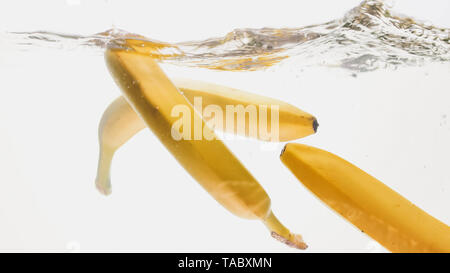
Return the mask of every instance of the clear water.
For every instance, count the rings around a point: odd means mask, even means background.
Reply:
[[[381,1],[365,1],[340,18],[318,25],[287,29],[236,29],[224,37],[191,42],[168,44],[117,29],[91,35],[37,31],[0,33],[0,72],[3,87],[0,96],[0,250],[21,249],[76,251],[114,250],[149,251],[294,251],[271,239],[264,227],[258,223],[239,219],[225,211],[193,181],[149,131],[142,132],[118,153],[113,166],[113,194],[106,199],[95,191],[94,182],[97,159],[97,126],[103,110],[120,93],[105,68],[102,53],[109,42],[121,47],[123,39],[130,38],[160,61],[169,77],[184,77],[213,82],[281,99],[315,115],[320,123],[318,134],[296,141],[325,149],[344,157],[376,177],[445,223],[450,224],[450,175],[447,170],[450,159],[450,53],[449,30],[395,14]],[[278,156],[283,144],[269,145],[246,138],[224,141],[267,190],[273,202],[274,210],[285,224],[303,236],[310,246],[309,251],[385,251],[380,246],[331,211],[307,191],[280,162]]]
[[[347,12],[344,17],[321,24],[295,28],[287,28],[237,29],[220,38],[212,38],[201,41],[184,42],[172,44],[157,41],[119,29],[112,29],[89,36],[55,33],[43,31],[14,33],[7,33],[4,38],[7,42],[14,43],[14,47],[21,50],[31,50],[36,47],[75,49],[85,47],[101,52],[111,41],[120,46],[122,39],[138,39],[143,51],[148,51],[156,58],[172,64],[223,70],[240,71],[264,69],[280,62],[288,60],[296,67],[321,66],[339,67],[359,72],[370,71],[379,68],[395,67],[403,65],[419,65],[433,61],[445,62],[450,60],[450,29],[436,27],[424,22],[420,22],[408,17],[394,14],[383,1],[368,0]]]

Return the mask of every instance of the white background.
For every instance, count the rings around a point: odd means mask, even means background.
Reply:
[[[94,182],[97,163],[97,125],[104,108],[121,93],[111,79],[101,56],[75,51],[36,49],[24,54],[10,53],[0,38],[0,79],[2,84],[0,94],[0,250],[73,251],[296,251],[272,239],[262,223],[237,218],[218,205],[180,166],[148,130],[140,133],[117,153],[112,172],[113,194],[107,198],[95,191]],[[237,73],[209,71],[162,66],[170,76],[181,76],[219,83],[285,100],[317,116],[320,124],[318,134],[298,141],[326,149],[349,160],[375,176],[430,213],[446,223],[450,223],[449,206],[450,177],[448,173],[450,128],[449,64],[360,74],[356,79],[349,72],[337,70],[316,70],[301,72],[284,66],[264,72]],[[296,27],[340,18],[346,11],[358,5],[358,1],[226,1],[111,1],[69,1],[3,1],[0,10],[0,31],[25,31],[42,30],[68,33],[89,34],[106,30],[112,25],[159,40],[172,42],[221,36],[237,27]],[[268,147],[256,141],[239,139],[226,143],[262,184],[271,197],[275,213],[290,229],[303,235],[310,247],[307,251],[384,251],[377,244],[330,210],[307,191],[279,161],[278,156],[282,146]],[[404,1],[396,1],[395,10],[449,28],[449,1]]]

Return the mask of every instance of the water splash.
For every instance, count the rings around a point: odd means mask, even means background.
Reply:
[[[358,72],[372,71],[381,68],[395,67],[403,65],[419,65],[429,62],[450,62],[450,29],[440,28],[420,22],[405,16],[395,15],[384,1],[367,0],[346,13],[344,17],[321,24],[297,28],[288,28],[236,29],[224,37],[171,44],[158,41],[122,30],[114,29],[88,36],[43,32],[7,33],[6,39],[13,42],[20,50],[28,50],[34,47],[73,49],[86,48],[102,53],[107,46],[120,46],[145,54],[149,54],[159,61],[180,65],[219,70],[238,71],[250,71],[264,69],[280,62],[289,62],[297,67],[318,66],[340,67]]]

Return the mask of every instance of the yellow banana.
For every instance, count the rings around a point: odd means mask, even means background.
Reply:
[[[291,105],[281,101],[266,97],[252,94],[235,89],[213,84],[190,80],[182,79],[177,79],[173,81],[185,97],[194,105],[196,98],[202,98],[202,106],[216,105],[223,109],[230,105],[242,105],[243,107],[252,106],[258,107],[262,105],[276,105],[278,109],[279,124],[277,128],[279,132],[281,140],[288,140],[305,136],[314,133],[317,129],[318,124],[316,119],[311,115]],[[97,177],[96,182],[97,187],[103,194],[109,194],[111,190],[110,179],[110,167],[115,151],[141,130],[147,127],[145,123],[129,105],[123,97],[119,97],[107,108],[102,117],[99,127],[99,134],[100,152]],[[246,128],[244,135],[252,137],[249,128],[253,126],[259,133],[260,116],[256,119],[250,119],[250,115],[233,115],[234,123],[243,122]],[[267,131],[271,130],[272,123],[268,116],[262,117],[267,119]],[[240,133],[236,126],[227,131],[233,133]],[[213,116],[203,116],[204,121],[209,121]],[[224,114],[222,123],[226,124],[226,117]],[[261,134],[258,134],[258,138],[262,139]]]
[[[191,103],[195,105],[195,98],[202,98],[203,106],[215,105],[226,111],[227,107],[234,106],[234,107],[241,106],[245,109],[251,110],[251,108],[259,110],[259,115],[255,115],[254,119],[250,119],[250,114],[242,115],[232,113],[233,124],[245,124],[245,130],[240,130],[239,126],[224,126],[224,130],[229,133],[238,134],[256,138],[266,141],[288,141],[304,137],[313,134],[317,131],[318,123],[316,118],[310,114],[301,110],[294,106],[285,102],[275,99],[259,95],[220,85],[198,81],[183,79],[175,79],[174,83]],[[273,120],[269,117],[275,114],[273,110],[265,112],[265,108],[269,108],[274,105],[278,111],[278,119]],[[276,139],[271,135],[273,125],[275,130],[278,135]],[[224,114],[222,123],[225,124],[230,120]],[[250,129],[253,125],[256,128],[254,136]],[[262,130],[261,125],[267,125],[266,130]],[[211,116],[202,116],[207,121]],[[279,124],[272,124],[275,122]]]
[[[210,140],[195,140],[188,138],[180,137],[181,132],[172,129],[172,125],[178,121],[172,114],[173,109],[180,106],[190,111],[189,118],[192,124],[200,125],[203,129],[203,133],[212,136],[216,136],[195,111],[190,103],[173,84],[150,56],[122,49],[108,48],[105,54],[106,63],[114,79],[122,91],[126,99],[147,125],[190,175],[195,179],[221,204],[232,213],[243,218],[261,220],[271,232],[273,236],[292,246],[299,248],[305,248],[306,246],[300,235],[293,234],[281,224],[272,212],[270,199],[263,188],[221,141],[214,137]]]
[[[281,155],[281,160],[308,189],[334,210],[389,250],[393,252],[450,252],[450,227],[425,212],[375,178],[340,157],[326,151],[304,145],[291,143],[286,145]]]
[[[110,170],[113,157],[118,148],[119,148],[131,138],[146,126],[142,119],[138,116],[125,99],[121,96],[110,104],[103,114],[99,126],[99,144],[100,148],[96,182],[96,187],[102,194],[107,195],[111,193]]]

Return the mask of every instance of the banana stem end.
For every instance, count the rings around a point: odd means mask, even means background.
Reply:
[[[96,189],[102,194],[106,196],[110,195],[112,193],[112,189],[110,183],[108,182],[101,183],[100,180],[97,179],[95,183]]]
[[[291,233],[277,218],[271,211],[265,219],[264,223],[271,233],[271,236],[281,242],[291,247],[303,250],[307,248],[307,244],[303,240],[301,235]]]
[[[290,234],[290,239],[287,239],[273,231],[272,230],[271,235],[272,237],[281,242],[291,247],[299,249],[304,250],[308,248],[308,246],[303,240],[302,236],[298,234]]]

